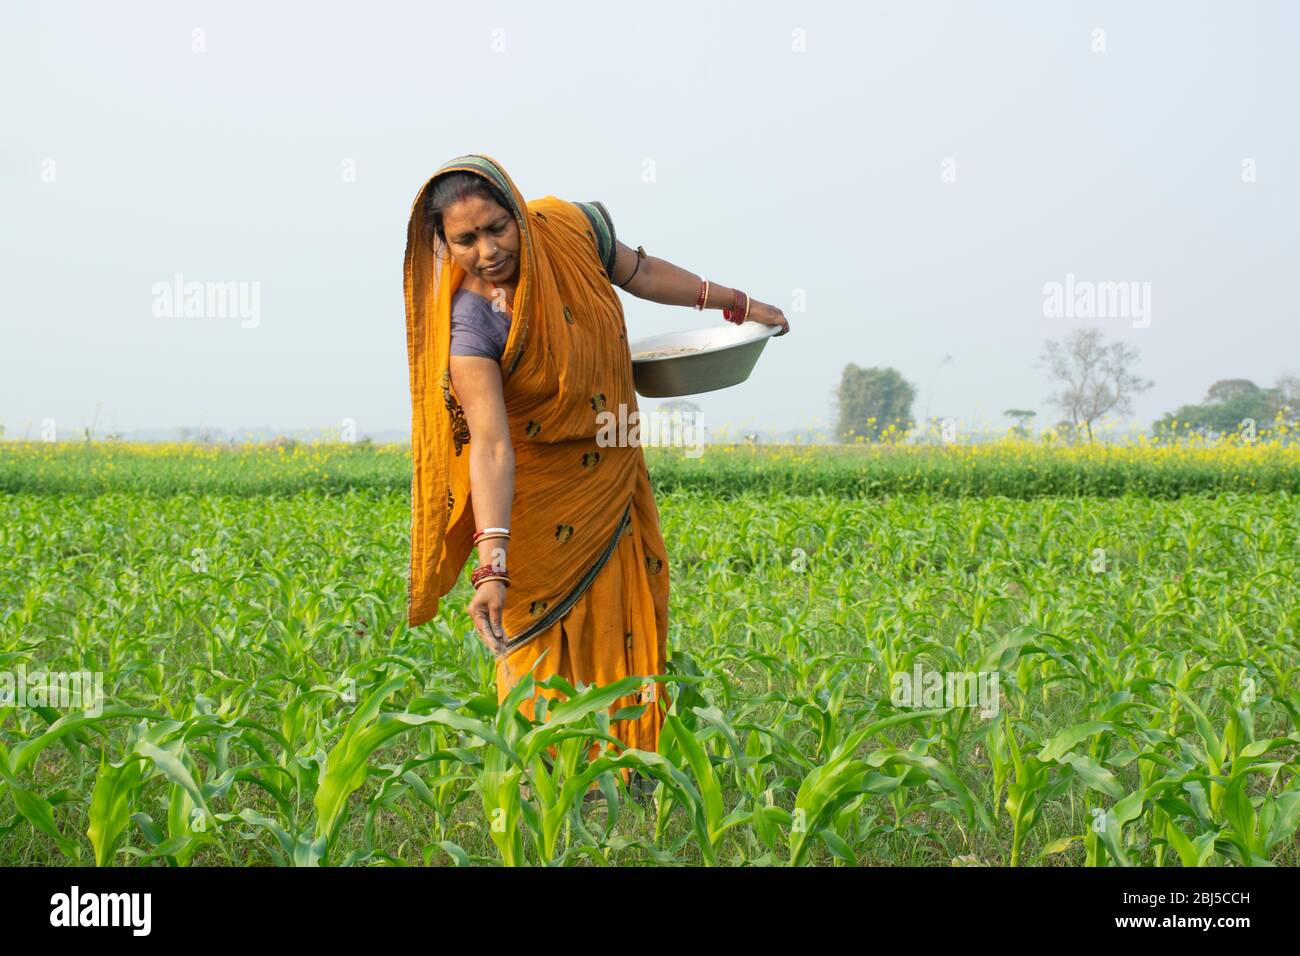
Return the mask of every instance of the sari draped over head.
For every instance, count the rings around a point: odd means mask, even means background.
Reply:
[[[412,510],[407,622],[413,627],[429,621],[467,566],[475,527],[469,473],[471,435],[449,374],[451,300],[466,274],[436,237],[432,252],[424,240],[424,197],[439,174],[462,170],[484,177],[508,198],[520,230],[519,271],[508,336],[500,364],[515,470],[508,566],[511,579],[503,614],[506,650],[496,655],[499,700],[531,667],[538,680],[557,673],[571,683],[606,684],[630,674],[648,676],[665,672],[669,564],[642,447],[625,439],[638,420],[630,353],[621,303],[610,282],[615,242],[612,222],[601,203],[573,203],[550,195],[527,203],[501,166],[487,156],[471,153],[444,164],[417,193],[409,222],[404,271],[412,416]],[[630,746],[655,751],[666,698],[661,685],[649,683],[616,706],[649,703],[640,717],[612,722],[611,732]]]

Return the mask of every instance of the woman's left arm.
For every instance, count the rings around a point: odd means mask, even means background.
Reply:
[[[637,263],[638,253],[620,241],[616,243],[614,285],[637,297],[662,304],[685,306],[695,306],[699,298],[701,277],[662,259],[647,255]],[[788,322],[780,309],[751,297],[748,320],[783,328],[778,336],[790,331]],[[710,281],[704,308],[730,309],[733,305],[735,290]],[[619,281],[627,284],[619,287]]]

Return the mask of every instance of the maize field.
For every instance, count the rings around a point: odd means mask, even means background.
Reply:
[[[529,722],[515,706],[538,689],[529,678],[498,708],[493,661],[467,620],[468,573],[444,600],[437,619],[412,631],[405,626],[409,522],[409,449],[324,446],[265,450],[6,443],[0,468],[0,864],[117,866],[722,865],[1266,866],[1300,864],[1300,449],[1289,447],[1063,449],[1009,445],[946,449],[710,449],[698,462],[647,449],[672,576],[667,688],[673,703],[657,753],[608,748],[612,704],[642,682],[580,688],[548,681],[562,696]],[[617,771],[634,767],[654,788],[635,800]]]

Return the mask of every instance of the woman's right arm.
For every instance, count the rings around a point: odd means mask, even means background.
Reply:
[[[621,281],[626,284],[619,287],[640,298],[661,304],[684,306],[693,306],[697,302],[700,291],[700,277],[670,262],[647,254],[639,264],[637,251],[620,241],[615,245],[614,285]],[[782,310],[753,298],[750,305],[750,320],[783,328],[777,335],[785,335],[790,329]],[[704,308],[730,309],[733,304],[733,289],[710,282],[706,288],[707,296]]]
[[[453,355],[449,359],[449,371],[455,393],[463,408],[471,439],[469,443],[471,498],[476,528],[499,527],[509,528],[513,498],[515,462],[504,398],[499,362],[486,357]],[[504,636],[502,617],[507,588],[501,581],[490,581],[479,585],[469,606],[469,613],[482,639],[494,652],[500,649],[498,643]],[[496,563],[501,568],[506,568],[507,539],[487,540],[479,551],[479,567]]]

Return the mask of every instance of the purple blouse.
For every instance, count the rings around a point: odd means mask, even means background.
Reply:
[[[495,310],[491,301],[478,294],[462,288],[453,295],[451,310],[451,326],[450,355],[481,356],[499,361],[503,355],[509,332],[510,316],[508,312]]]

